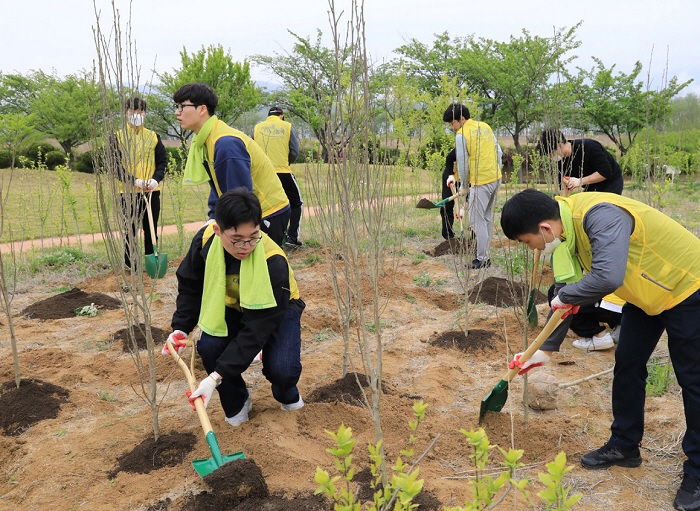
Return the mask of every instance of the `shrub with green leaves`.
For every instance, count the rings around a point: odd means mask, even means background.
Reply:
[[[78,262],[86,260],[88,256],[83,252],[77,249],[69,247],[55,250],[45,255],[35,258],[30,261],[30,273],[35,274],[47,268],[56,269],[73,265]]]
[[[94,173],[94,168],[92,152],[91,151],[87,151],[80,154],[75,158],[74,165],[75,170],[79,172],[86,173]]]
[[[66,155],[63,151],[57,150],[53,150],[48,152],[44,156],[44,160],[46,165],[49,170],[54,170],[57,166],[66,164]]]
[[[49,152],[56,151],[56,147],[51,144],[47,142],[41,142],[29,145],[23,154],[26,158],[35,163],[39,163],[41,161],[45,161],[46,156]]]

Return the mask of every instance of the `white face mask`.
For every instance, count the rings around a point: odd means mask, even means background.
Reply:
[[[545,245],[541,253],[546,256],[550,256],[561,243],[563,241],[559,237],[555,237],[551,242],[547,242],[543,232],[540,229],[540,232],[545,242]]]
[[[129,124],[130,124],[135,127],[138,127],[142,125],[144,120],[144,114],[134,113],[129,115],[129,119],[128,120]]]

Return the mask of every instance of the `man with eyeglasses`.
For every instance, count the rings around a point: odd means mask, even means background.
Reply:
[[[212,89],[202,84],[186,84],[174,93],[176,117],[182,128],[194,132],[184,174],[184,183],[193,185],[209,182],[211,187],[209,199],[209,218],[213,220],[216,201],[227,191],[239,187],[245,187],[258,197],[262,208],[262,220],[261,229],[269,235],[272,240],[282,245],[290,217],[290,204],[272,163],[260,146],[244,133],[229,126],[214,115],[219,99]]]
[[[208,375],[190,397],[190,401],[201,397],[207,407],[214,390],[218,391],[228,424],[235,427],[248,420],[252,399],[242,375],[261,349],[263,353],[263,374],[271,384],[272,393],[283,411],[299,410],[304,404],[297,387],[301,371],[301,316],[304,306],[292,269],[284,253],[276,243],[261,230],[262,212],[259,200],[251,191],[242,187],[224,192],[215,205],[215,222],[204,227],[195,235],[188,253],[177,270],[178,294],[169,338],[178,352],[184,345],[188,334],[198,325],[203,332],[196,346]],[[162,352],[167,354],[167,343]]]

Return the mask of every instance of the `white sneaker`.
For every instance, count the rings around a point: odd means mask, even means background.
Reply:
[[[601,337],[581,338],[573,341],[573,346],[580,349],[584,349],[590,351],[606,350],[614,346],[614,342],[611,334],[607,332]]]
[[[257,364],[262,363],[262,351],[260,351],[255,357],[251,363],[252,364]]]
[[[619,325],[614,328],[614,329],[611,336],[615,344],[616,344],[620,341],[619,340],[621,325]]]
[[[281,410],[286,411],[294,411],[299,409],[303,407],[304,403],[301,396],[300,396],[297,402],[289,404],[281,404]]]
[[[230,426],[236,427],[249,420],[249,412],[252,406],[252,398],[250,394],[245,402],[243,407],[239,413],[232,417],[226,417],[225,420]]]

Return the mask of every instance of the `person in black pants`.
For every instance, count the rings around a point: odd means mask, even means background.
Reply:
[[[450,201],[440,208],[440,213],[442,221],[442,235],[446,240],[455,238],[453,229],[454,219],[454,201]],[[442,199],[448,198],[452,195],[452,191],[446,184],[447,180],[450,176],[455,174],[456,150],[452,149],[446,156],[445,168],[442,177]],[[458,181],[455,185],[459,186]]]
[[[588,139],[577,139],[568,141],[559,130],[550,128],[542,132],[538,146],[540,153],[558,162],[560,188],[562,184],[571,191],[581,187],[585,191],[607,192],[621,194],[623,187],[623,178],[619,165],[613,156],[596,140]]]

